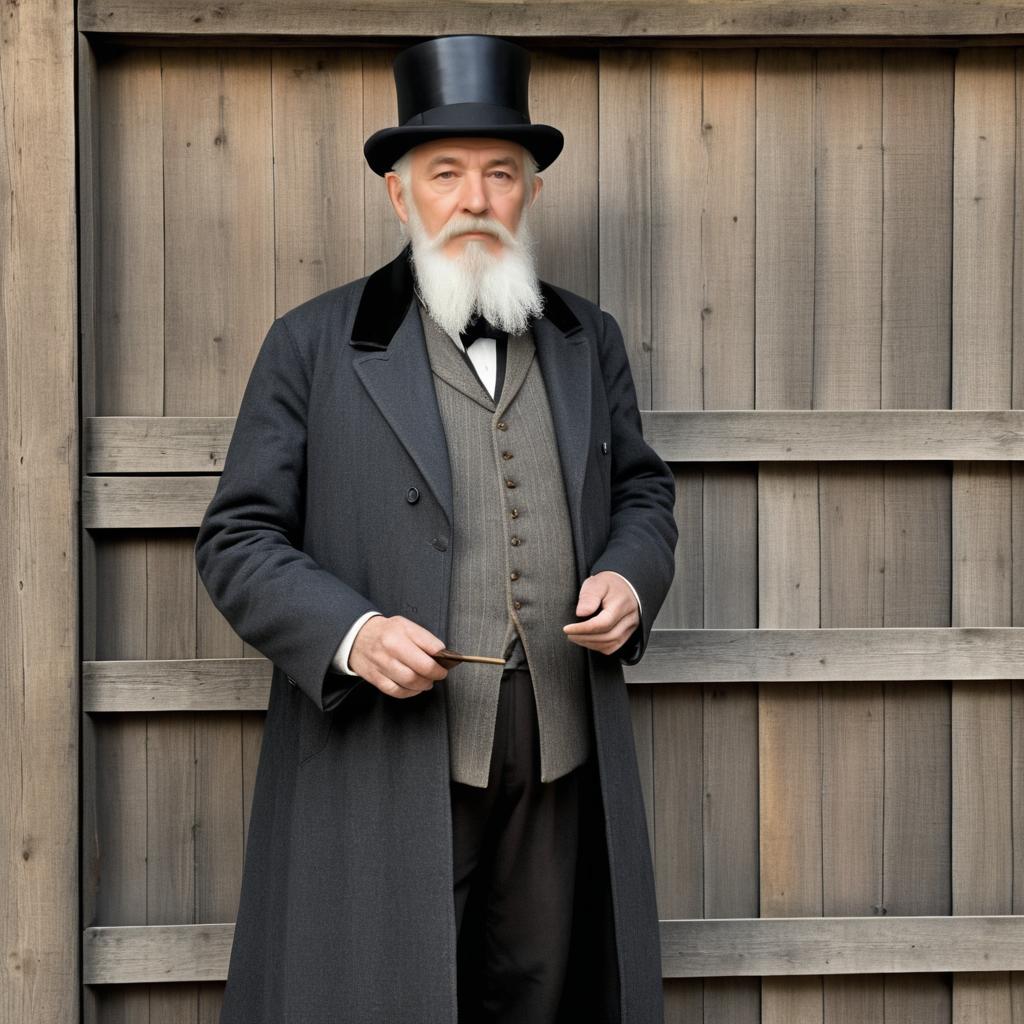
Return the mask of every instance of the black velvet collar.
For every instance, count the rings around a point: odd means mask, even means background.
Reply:
[[[366,282],[354,321],[350,343],[354,348],[375,350],[386,350],[395,332],[403,321],[414,294],[414,278],[409,256],[412,247],[410,242],[397,257],[371,274]],[[582,329],[582,325],[569,307],[547,282],[539,281],[544,302],[544,316],[548,319],[568,337]]]

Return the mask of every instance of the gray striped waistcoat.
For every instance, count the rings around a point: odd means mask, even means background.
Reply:
[[[538,715],[541,781],[550,783],[587,761],[591,748],[587,651],[567,638],[560,627],[578,620],[575,560],[566,494],[548,401],[531,331],[509,336],[505,377],[497,406],[451,338],[418,302],[438,403],[449,452],[453,492],[452,581],[445,644],[459,652],[504,657],[510,667],[520,661],[519,640],[530,672]],[[437,685],[444,688],[448,715],[451,779],[481,788],[487,785],[503,665],[460,663]]]

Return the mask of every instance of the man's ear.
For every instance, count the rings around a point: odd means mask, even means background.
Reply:
[[[536,200],[543,186],[543,180],[539,175],[535,175],[533,185],[533,194],[530,201],[531,206]]]
[[[401,180],[397,174],[391,170],[385,173],[385,182],[390,200],[400,220],[404,223],[408,223],[408,214],[402,194],[402,185]]]

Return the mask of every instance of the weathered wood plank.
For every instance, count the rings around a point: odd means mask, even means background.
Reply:
[[[756,242],[755,265],[756,298],[755,401],[758,409],[813,409],[814,316],[817,269],[815,253],[816,149],[816,56],[805,50],[775,48],[759,52],[756,68],[757,109]],[[822,914],[822,823],[820,682],[813,676],[786,687],[768,681],[759,687],[759,896],[761,917]],[[817,465],[782,461],[760,466],[758,482],[759,625],[771,628],[814,628],[820,626],[820,516]],[[821,977],[765,979],[762,983],[762,1024],[823,1024],[824,1004]]]
[[[76,145],[75,12],[73,4],[46,1],[5,7],[0,41],[0,524],[0,778],[0,951],[0,1017],[12,1021],[78,1021],[81,1007],[77,938],[80,928],[79,827],[79,537],[78,292]]]
[[[988,680],[1004,678],[1024,662],[1024,627],[904,628],[715,629],[655,627],[643,662],[624,668],[626,682],[637,687],[649,684],[860,682],[888,681],[911,683],[937,679]],[[272,667],[266,659],[250,658],[83,661],[83,710],[89,713],[178,710],[266,710]]]
[[[87,476],[82,479],[82,518],[85,529],[154,529],[184,527],[198,527],[216,488],[217,478],[213,476],[153,477],[111,477]]]
[[[80,31],[125,35],[234,36],[257,37],[273,36],[394,37],[397,26],[405,36],[429,36],[457,32],[501,34],[510,38],[525,37],[592,36],[644,41],[647,37],[691,37],[697,40],[756,36],[778,42],[790,39],[818,43],[821,36],[897,36],[904,37],[969,36],[995,37],[1024,33],[1024,13],[1018,5],[1002,3],[952,4],[931,0],[918,3],[881,0],[847,4],[831,0],[797,2],[724,0],[705,3],[627,2],[620,0],[556,3],[533,0],[512,4],[499,2],[443,3],[428,7],[405,0],[386,0],[372,5],[345,3],[327,5],[310,0],[298,0],[282,5],[260,0],[242,5],[163,3],[158,0],[81,0],[78,17]]]
[[[952,405],[956,408],[1009,408],[1012,404],[1012,357],[1015,304],[1013,283],[1016,137],[1018,129],[1016,72],[1017,52],[1009,48],[960,50],[955,77],[953,230],[956,243],[953,266]],[[979,686],[954,681],[951,690],[952,832],[952,910],[958,914],[1011,914],[1013,882],[1012,767],[1012,682],[1005,678]],[[1012,504],[1009,466],[964,462],[952,467],[952,625],[1004,626],[1012,623]],[[965,974],[953,979],[953,1022],[983,1020],[988,1024],[1015,1024],[1009,973],[998,976]]]
[[[229,710],[266,710],[273,666],[265,658],[243,658],[239,657],[140,661],[88,661],[83,663],[83,707],[86,712],[142,712],[179,710],[202,711]]]
[[[990,972],[1024,968],[1024,916],[895,917],[880,916],[719,919],[661,922],[663,975],[667,976],[749,975],[774,976],[977,971]]]
[[[813,410],[879,409],[880,401],[881,299],[883,246],[882,53],[872,49],[827,48],[819,51],[816,65],[815,138],[815,260]],[[878,915],[883,880],[883,683],[852,680],[822,687],[820,700],[822,887],[822,915]],[[820,625],[827,627],[878,627],[882,626],[884,580],[884,466],[836,461],[819,467]],[[857,1024],[884,1019],[884,980],[878,975],[823,977],[823,1019],[830,1024]]]
[[[668,462],[861,461],[1024,460],[1024,410],[880,410],[876,409],[840,410],[658,410],[641,409],[645,438]],[[89,474],[180,473],[220,473],[235,424],[234,416],[202,417],[123,417],[89,417],[86,422],[85,472]]]
[[[881,106],[883,217],[881,284],[881,407],[886,410],[941,410],[949,406],[952,232],[951,205],[955,50],[893,49],[884,52]],[[891,916],[949,914],[950,787],[949,682],[923,682],[911,688],[892,681],[884,684],[883,843],[883,902],[880,912]],[[884,466],[884,585],[882,625],[889,627],[948,627],[950,598],[950,466],[901,463]],[[885,979],[884,1019],[892,1024],[951,1024],[950,985],[945,977],[920,973]]]
[[[794,976],[809,974],[845,974],[971,971],[1001,971],[1024,967],[1024,915],[999,916],[661,919],[663,977]],[[230,923],[186,925],[90,927],[83,932],[84,983],[93,984],[212,981],[225,979],[235,925]]]

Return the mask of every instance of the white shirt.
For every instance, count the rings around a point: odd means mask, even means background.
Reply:
[[[454,344],[463,352],[467,353],[486,388],[493,398],[495,389],[497,364],[495,339],[482,337],[475,340],[467,351],[460,338],[452,338]],[[357,675],[348,667],[348,658],[356,636],[362,626],[369,618],[382,613],[371,610],[360,616],[347,631],[332,660],[332,668],[337,672],[349,675]],[[636,599],[639,612],[641,607],[639,596],[631,583],[619,573],[615,573],[628,584]]]

